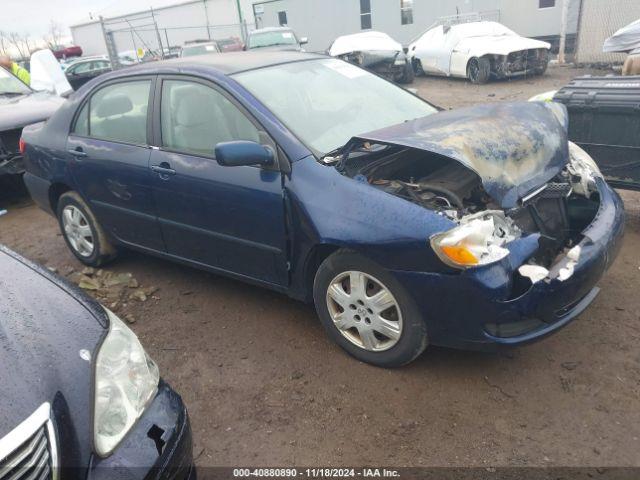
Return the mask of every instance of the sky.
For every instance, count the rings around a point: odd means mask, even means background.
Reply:
[[[62,27],[65,42],[71,42],[69,26],[78,23],[89,20],[90,12],[96,19],[98,15],[109,16],[164,6],[175,3],[179,3],[184,0],[0,0],[0,31],[9,32],[17,32],[23,35],[28,34],[34,41],[39,41],[48,33],[51,20],[53,20]]]

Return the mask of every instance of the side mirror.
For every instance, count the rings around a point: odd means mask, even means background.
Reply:
[[[275,159],[273,151],[269,148],[252,141],[232,141],[218,143],[215,148],[215,157],[219,165],[224,166],[241,166],[262,165],[267,166],[273,164]]]
[[[308,37],[301,37],[299,42],[301,46],[302,45],[307,44],[308,42]]]

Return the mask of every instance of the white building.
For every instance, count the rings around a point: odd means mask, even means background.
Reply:
[[[324,51],[337,36],[369,29],[385,32],[405,45],[422,33],[440,17],[469,13],[484,12],[487,19],[499,21],[523,36],[539,38],[556,44],[560,34],[562,5],[564,1],[570,1],[568,29],[570,45],[575,37],[580,0],[253,0],[253,9],[257,28],[277,26],[285,23],[299,35],[309,37],[308,51]]]
[[[190,40],[214,38],[242,37],[243,31],[242,23],[246,22],[248,29],[252,29],[254,21],[251,0],[191,0],[165,7],[137,12],[105,19],[106,29],[111,30],[118,52],[134,50],[138,48],[158,50],[160,41],[164,48],[171,46],[179,46]],[[99,55],[108,53],[99,19],[95,19],[90,21],[70,26],[74,44],[81,46],[85,55]],[[156,23],[159,30],[154,29]]]

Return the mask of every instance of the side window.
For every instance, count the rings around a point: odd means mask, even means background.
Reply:
[[[89,136],[89,103],[91,102],[86,102],[78,115],[73,131],[76,134],[82,136]]]
[[[221,142],[240,140],[259,142],[260,138],[259,131],[249,119],[232,103],[223,95],[214,89],[201,84],[187,81],[171,80],[166,80],[162,82],[161,119],[162,146],[172,150],[199,155],[212,156],[216,145]]]
[[[92,62],[84,62],[82,63],[77,65],[73,71],[76,74],[88,72],[91,68],[91,66]]]
[[[145,80],[114,84],[98,90],[85,105],[79,115],[75,125],[74,132],[80,135],[87,135],[95,138],[138,145],[143,145],[147,143],[147,113],[151,81]],[[88,122],[84,119],[88,116]]]

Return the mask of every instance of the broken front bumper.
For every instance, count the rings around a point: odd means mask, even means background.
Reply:
[[[597,183],[600,196],[600,207],[593,221],[583,232],[584,237],[580,244],[580,255],[571,275],[563,281],[557,278],[523,284],[517,270],[534,254],[538,245],[537,236],[529,235],[509,244],[511,254],[501,261],[484,268],[471,269],[454,275],[399,271],[393,272],[412,296],[427,323],[430,344],[470,349],[490,350],[500,345],[514,345],[528,343],[546,336],[563,327],[588,307],[599,291],[596,284],[614,260],[620,248],[624,229],[624,206],[619,196],[599,177]]]

